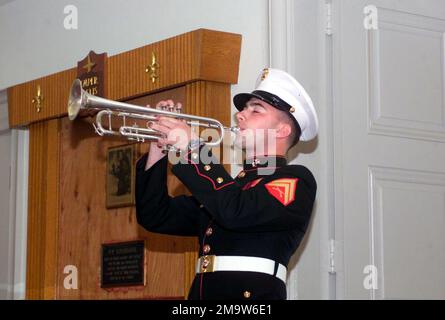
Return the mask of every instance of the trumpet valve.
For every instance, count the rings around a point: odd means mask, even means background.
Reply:
[[[178,113],[181,113],[182,111],[182,105],[181,103],[177,103],[175,106],[174,111]]]

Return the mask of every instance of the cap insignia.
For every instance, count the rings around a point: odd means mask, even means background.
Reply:
[[[264,68],[261,76],[261,81],[265,80],[269,73],[269,69],[268,68]]]

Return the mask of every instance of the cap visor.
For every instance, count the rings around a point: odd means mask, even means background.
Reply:
[[[235,95],[233,98],[233,102],[235,106],[239,111],[243,110],[243,109],[248,101],[252,98],[257,98],[264,101],[264,98],[259,95],[254,94],[250,93],[242,93]]]

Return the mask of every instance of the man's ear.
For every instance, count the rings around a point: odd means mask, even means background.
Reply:
[[[291,126],[289,124],[285,123],[281,123],[277,129],[276,133],[276,137],[279,138],[286,138],[291,135],[292,130]]]

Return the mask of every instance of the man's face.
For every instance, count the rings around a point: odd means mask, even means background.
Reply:
[[[275,130],[280,123],[279,110],[267,103],[257,98],[251,98],[246,104],[243,110],[237,113],[236,116],[237,122],[240,129],[235,140],[235,146],[244,149],[244,148],[251,149],[255,145],[258,149],[258,146],[262,145],[267,148],[266,144],[275,144],[275,138],[274,136]]]

